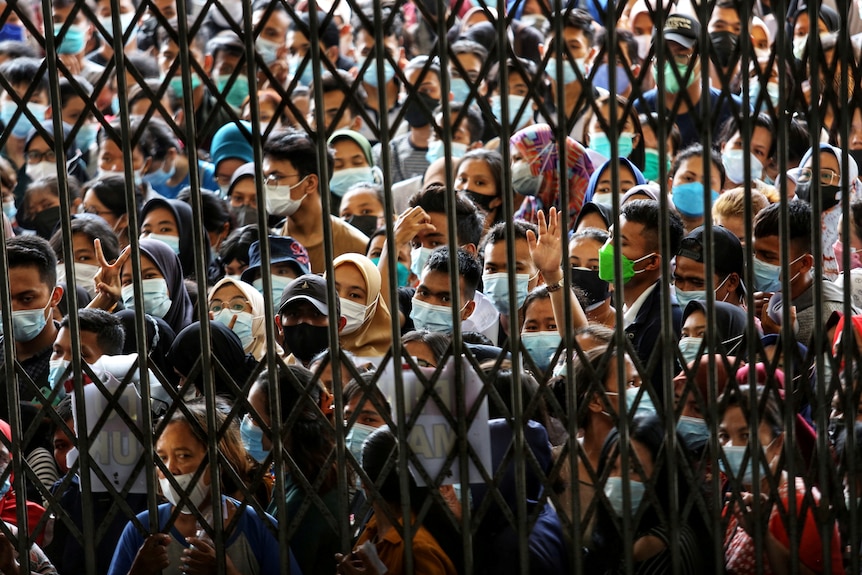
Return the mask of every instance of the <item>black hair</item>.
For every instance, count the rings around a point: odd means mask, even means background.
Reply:
[[[482,240],[479,250],[479,254],[484,254],[486,246],[508,241],[507,222],[501,222],[494,225],[486,234]],[[520,240],[527,241],[527,232],[531,231],[538,236],[538,228],[535,224],[519,219],[515,219],[512,223],[515,241]]]
[[[593,46],[595,42],[596,26],[595,27],[592,16],[585,10],[578,8],[567,10],[563,13],[563,28],[573,28],[582,31],[589,46]]]
[[[617,27],[615,32],[616,34],[618,47],[625,47],[626,55],[629,61],[624,64],[630,68],[641,63],[639,52],[639,46],[633,33],[628,28]],[[602,47],[607,41],[607,33],[605,27],[599,27],[593,43],[593,47]],[[610,49],[606,48],[606,55],[610,55]],[[616,54],[619,55],[622,50],[617,50]]]
[[[127,212],[125,203],[126,189],[124,176],[105,176],[91,180],[87,183],[82,191],[82,196],[86,195],[87,192],[92,191],[99,201],[116,217],[120,217]],[[140,212],[143,198],[138,190],[136,190],[136,210]]]
[[[175,149],[179,151],[180,145],[174,133],[171,131],[166,122],[154,115],[150,120],[143,125],[139,141],[139,145],[145,156],[157,161],[163,161],[171,149]]]
[[[484,162],[488,167],[494,180],[496,193],[496,197],[502,197],[503,189],[502,169],[503,163],[501,154],[496,150],[492,150],[484,148],[476,148],[465,153],[460,162],[459,167],[467,160],[475,160]]]
[[[404,20],[401,11],[396,8],[391,4],[385,4],[381,6],[381,18],[383,25],[383,33],[384,37],[394,37],[398,39],[400,44],[404,34]],[[375,3],[371,0],[360,3],[358,10],[354,10],[352,26],[355,33],[362,30],[373,37],[375,33],[375,19],[374,15]],[[378,57],[383,57],[379,53]]]
[[[862,200],[852,200],[850,204],[850,213],[853,225],[855,229],[851,228],[851,233],[854,233],[858,239],[862,240]]]
[[[474,104],[469,105],[464,102],[454,102],[449,105],[450,115],[454,120],[460,116],[460,120],[456,120],[451,127],[453,131],[457,129],[461,123],[466,121],[470,136],[471,142],[475,142],[480,141],[485,127],[484,121],[478,107]],[[435,117],[443,113],[442,105],[436,107],[433,113]],[[442,127],[442,122],[438,122],[438,124]]]
[[[19,58],[7,60],[0,65],[0,73],[12,87],[21,85],[25,85],[29,88],[34,82],[38,87],[32,92],[35,94],[43,93],[47,94],[49,87],[48,75],[42,68],[42,60],[35,58]]]
[[[402,345],[411,342],[421,342],[428,346],[438,363],[442,362],[451,344],[451,339],[449,335],[441,332],[420,329],[410,331],[404,334],[401,339]]]
[[[578,239],[589,239],[604,244],[609,239],[610,235],[608,231],[597,228],[588,227],[573,234],[569,240],[569,242]]]
[[[621,214],[627,221],[641,224],[643,228],[642,235],[646,241],[647,249],[656,253],[660,252],[659,239],[659,227],[662,223],[660,216],[660,206],[658,201],[645,199],[629,201],[621,207]],[[667,223],[670,234],[670,255],[678,252],[680,243],[685,234],[682,219],[674,212],[670,210],[667,214]]]
[[[812,214],[810,205],[805,201],[796,200],[787,203],[789,230],[789,239],[797,248],[801,252],[806,253],[811,251],[811,232]],[[769,205],[758,213],[754,220],[754,238],[762,238],[772,236],[779,236],[780,225],[781,203]]]
[[[125,55],[129,65],[133,66],[144,80],[153,79],[158,79],[160,75],[160,71],[157,59],[152,57],[152,55],[138,50],[130,50]]]
[[[318,164],[318,147],[307,133],[293,129],[286,129],[274,133],[270,136],[263,148],[264,155],[282,161],[288,161],[296,168],[300,178],[304,178],[311,174],[320,175]],[[332,151],[327,148],[326,158],[328,173],[332,174],[334,161]]]
[[[206,231],[213,232],[221,230],[225,223],[232,222],[231,215],[226,201],[220,198],[215,192],[205,189],[201,189],[199,194],[201,199],[203,224]],[[179,193],[176,199],[191,204],[191,187],[185,187]]]
[[[365,106],[367,99],[367,93],[361,82],[356,83],[356,85],[352,86],[354,81],[350,74],[343,70],[336,70],[337,75],[341,82],[330,70],[325,70],[322,74],[320,81],[324,94],[337,91],[343,92],[344,96],[348,103],[347,109],[355,116],[360,116]]]
[[[455,210],[457,226],[456,231],[457,240],[460,246],[470,244],[479,245],[484,225],[483,216],[479,209],[468,199],[456,194],[455,199]],[[408,202],[410,207],[420,207],[429,213],[437,213],[446,214],[446,187],[441,184],[433,183],[427,185],[424,189],[412,196]]]
[[[694,158],[702,159],[704,156],[704,146],[700,143],[693,143],[675,154],[668,176],[672,179],[684,161]],[[725,171],[720,152],[710,147],[708,152],[710,155],[711,169],[718,169],[720,174],[720,183],[723,188],[726,177]],[[704,186],[709,185],[711,178],[710,176],[705,176]]]
[[[759,127],[768,131],[771,137],[771,143],[767,158],[773,158],[776,152],[777,146],[776,127],[770,115],[762,112],[748,118],[748,120],[751,124],[751,130],[753,134],[755,128]],[[720,144],[726,144],[736,133],[741,133],[742,123],[740,119],[733,115],[731,115],[720,128],[717,141]]]
[[[474,40],[464,39],[459,39],[450,45],[450,50],[453,55],[470,54],[474,55],[480,59],[483,63],[489,58],[489,50]]]
[[[459,248],[457,252],[459,277],[464,280],[465,297],[468,301],[472,300],[481,278],[482,272],[481,266],[478,260],[473,254],[463,249]],[[450,255],[448,246],[443,246],[434,250],[430,255],[426,263],[425,268],[431,271],[441,272],[446,274],[450,274]]]
[[[79,233],[87,236],[90,241],[100,239],[103,253],[107,261],[112,262],[119,256],[119,244],[117,236],[107,223],[100,217],[88,214],[72,215],[70,228],[72,236]],[[58,261],[64,261],[62,230],[57,230],[49,240],[50,245],[56,256]]]
[[[339,46],[339,31],[334,16],[318,10],[317,15],[317,22],[318,26],[317,37],[327,49],[334,46]],[[302,12],[297,19],[291,19],[288,30],[293,31],[298,31],[302,33],[310,40],[312,39],[310,17],[308,12]]]
[[[60,108],[65,107],[72,98],[80,98],[86,101],[86,96],[81,96],[76,88],[75,83],[80,90],[86,94],[92,94],[94,89],[91,83],[81,76],[74,76],[73,81],[64,76],[59,79]],[[74,122],[67,121],[68,125]]]
[[[39,54],[32,46],[25,42],[10,40],[5,40],[0,43],[0,55],[11,61],[27,58],[32,59],[39,59]]]
[[[522,407],[526,410],[535,397],[539,396],[529,413],[523,413],[527,418],[541,423],[546,429],[550,429],[550,418],[544,398],[541,394],[540,385],[531,373],[524,371],[520,373],[520,382],[518,387],[515,386],[514,374],[510,367],[509,369],[501,369],[488,375],[494,376],[492,382],[502,401],[502,406],[495,400],[488,401],[488,419],[496,419],[503,418],[514,424],[513,414],[514,410],[512,403],[516,389],[521,393]],[[488,364],[496,364],[489,360]]]
[[[206,54],[211,55],[214,62],[217,60],[219,53],[223,52],[231,56],[242,58],[245,53],[245,47],[241,39],[231,30],[222,30],[206,42]],[[240,65],[245,66],[245,61]]]
[[[509,75],[516,74],[520,75],[525,81],[526,85],[531,85],[538,71],[536,63],[529,59],[517,57],[512,58],[508,58],[505,63]],[[499,86],[500,72],[501,63],[497,61],[490,69],[486,77],[486,84],[489,94],[497,90]],[[524,113],[530,113],[529,108]],[[518,65],[515,64],[516,59]]]
[[[52,290],[56,285],[57,278],[56,274],[57,260],[53,250],[47,240],[37,235],[22,235],[7,239],[6,247],[7,253],[7,268],[32,266],[36,267],[39,273],[40,280]]]
[[[120,318],[104,310],[91,308],[78,309],[79,330],[96,334],[96,341],[104,355],[111,356],[122,354],[125,338],[125,330]],[[69,318],[67,314],[60,322],[60,328],[69,326]]]
[[[521,307],[518,312],[519,320],[518,329],[522,329],[526,320],[526,313],[530,305],[541,300],[550,299],[550,294],[547,289],[547,286],[543,285],[539,285],[528,293]]]
[[[757,400],[756,405],[751,405],[751,389],[749,385],[741,385],[737,387],[728,385],[723,395],[719,398],[719,420],[723,419],[725,412],[732,407],[739,407],[748,423],[756,408],[758,415],[758,421],[768,426],[774,438],[782,434],[784,430],[783,409],[776,396],[776,392],[769,390],[764,386],[757,385],[755,390]],[[750,431],[756,434],[756,429]]]
[[[354,397],[359,398],[361,403],[356,407],[360,407],[365,403],[362,399],[363,395],[366,401],[371,401],[375,411],[379,411],[378,406],[391,411],[391,407],[384,394],[374,383],[374,379],[377,375],[373,372],[361,373],[358,380],[352,379],[344,385],[342,392],[343,403],[346,407]]]

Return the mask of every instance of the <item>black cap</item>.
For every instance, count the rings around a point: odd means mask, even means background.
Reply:
[[[305,248],[297,241],[289,236],[269,236],[270,246],[270,263],[274,264],[286,262],[291,263],[300,275],[310,273],[309,262],[309,257]],[[255,241],[249,247],[249,265],[242,273],[240,279],[247,283],[252,283],[255,273],[261,269],[261,258],[260,241]]]
[[[282,313],[285,306],[291,303],[301,300],[307,301],[313,305],[321,314],[328,315],[327,285],[325,279],[321,276],[310,274],[305,274],[295,279],[284,288],[279,304],[278,313]]]
[[[712,233],[713,252],[715,260],[714,265],[715,272],[723,277],[735,272],[742,281],[743,275],[743,251],[740,241],[735,235],[725,228],[720,226],[713,226]],[[706,232],[703,225],[694,230],[682,239],[677,256],[685,257],[701,263],[705,263],[705,250]]]
[[[675,42],[687,48],[692,48],[697,42],[700,32],[700,26],[697,20],[689,16],[682,14],[673,14],[667,18],[663,30],[665,40]]]

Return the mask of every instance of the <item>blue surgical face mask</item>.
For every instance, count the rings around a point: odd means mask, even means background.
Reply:
[[[0,28],[0,41],[6,41],[25,42],[25,28],[21,25],[7,23]]]
[[[254,339],[252,328],[252,324],[254,317],[251,313],[243,311],[235,313],[225,307],[214,315],[213,319],[232,329],[232,330],[239,338],[243,346],[244,350],[248,350]],[[229,326],[233,321],[233,327]],[[232,319],[236,316],[236,320]]]
[[[533,111],[529,105],[525,107],[519,118],[517,115],[525,99],[525,96],[513,95],[507,96],[508,104],[508,116],[510,128],[513,133],[525,127],[532,118]],[[501,99],[499,95],[491,96],[490,102],[493,115],[502,126],[503,122]]]
[[[71,373],[67,371],[70,361],[61,358],[56,360],[53,359],[49,360],[49,365],[48,382],[52,390],[62,386],[63,383],[70,377]]]
[[[702,217],[707,207],[704,204],[704,188],[702,182],[690,182],[673,186],[672,191],[672,200],[675,206],[682,216],[693,218]],[[711,193],[711,202],[714,202],[720,196],[714,189]]]
[[[521,338],[525,348],[536,365],[541,371],[546,372],[552,359],[556,353],[562,340],[560,334],[555,331],[541,331],[539,332],[522,332]]]
[[[71,25],[66,31],[65,35],[56,48],[58,54],[79,54],[86,48],[86,35],[87,29],[85,26]]]
[[[470,88],[466,81],[462,78],[450,77],[450,92],[453,96],[453,102],[457,103],[461,103],[465,102],[470,94]]]
[[[630,494],[630,505],[627,509],[624,505],[623,481],[623,477],[608,477],[605,482],[604,489],[604,494],[608,499],[614,512],[618,517],[633,516],[639,508],[645,492],[645,487],[643,483],[635,480],[629,480]]]
[[[627,412],[631,417],[632,411],[637,415],[648,415],[655,414],[656,412],[651,396],[644,390],[639,399],[637,405],[634,404],[637,397],[638,388],[630,388],[626,390],[625,399],[627,408]]]
[[[701,353],[701,348],[703,341],[703,337],[683,337],[679,340],[678,347],[685,361],[686,365],[688,365],[697,360]]]
[[[272,300],[274,306],[278,306],[284,289],[293,279],[283,276],[272,275]],[[263,281],[261,277],[252,282],[252,286],[256,288],[262,295],[266,295],[263,292]]]
[[[46,307],[38,309],[12,311],[11,315],[13,335],[15,341],[22,342],[29,342],[36,338],[42,331],[47,323],[46,311],[50,305],[50,301]],[[2,335],[2,323],[0,323],[0,335]]]
[[[782,268],[778,265],[767,263],[755,257],[753,261],[754,287],[755,291],[762,292],[779,292],[781,289],[780,274]]]
[[[563,65],[563,79],[562,84],[567,85],[579,81],[575,68],[572,65],[568,60],[564,60]],[[557,67],[556,58],[550,58],[545,69],[546,73],[550,75],[552,78],[556,78],[557,72]],[[575,61],[575,62],[583,75],[585,71],[585,68],[583,60],[579,59]]]
[[[684,310],[690,301],[701,300],[706,300],[706,290],[694,290],[686,291],[676,290],[675,293],[680,309]]]
[[[452,307],[440,306],[427,303],[414,297],[412,301],[412,309],[410,315],[416,330],[425,329],[431,331],[449,334],[453,331],[452,322]]]
[[[362,77],[362,81],[374,88],[379,88],[378,81],[377,62],[378,64],[377,58],[372,58],[372,61]],[[387,84],[395,78],[396,74],[394,67],[387,58],[384,63],[384,79]],[[364,64],[364,60],[358,62],[359,68]]]
[[[436,160],[445,156],[445,149],[443,140],[435,140],[429,144],[428,150],[426,153],[426,159],[429,163],[433,163]],[[450,150],[452,158],[458,158],[462,157],[466,154],[468,147],[466,144],[455,142],[451,142]]]
[[[27,115],[23,113],[20,115],[14,124],[10,124],[13,114],[17,111],[18,106],[14,101],[5,100],[0,108],[0,117],[7,129],[11,130],[13,136],[20,139],[25,139],[34,127],[33,123]],[[30,101],[26,107],[33,115],[38,124],[45,120],[45,114],[48,106]]]
[[[166,315],[171,306],[172,302],[168,294],[167,284],[165,278],[142,279],[141,286],[143,293],[144,312],[155,317],[162,318]],[[128,309],[134,309],[134,286],[132,284],[122,287],[122,298],[124,305]]]
[[[303,63],[304,57],[298,56],[293,56],[288,59],[288,63],[292,76],[296,78],[298,72],[298,82],[305,86],[311,86],[315,80],[314,65],[310,57],[308,59],[305,63],[304,67],[301,71],[299,70]],[[319,72],[318,79],[325,69],[319,64]]]
[[[346,448],[351,452],[359,463],[361,463],[362,447],[365,440],[377,428],[355,422],[346,435],[345,444]]]
[[[604,89],[610,91],[609,68],[608,63],[603,63],[597,67],[592,81],[593,85]],[[614,67],[616,79],[615,93],[619,94],[625,91],[630,85],[629,77],[624,67],[620,65]]]
[[[10,222],[14,221],[17,214],[17,209],[14,200],[6,201],[2,202],[2,209],[4,214]]]
[[[677,432],[688,449],[693,450],[699,450],[709,441],[710,431],[704,419],[685,416],[680,416],[677,425]]]
[[[744,160],[745,152],[741,149],[728,149],[723,152],[721,157],[727,178],[733,183],[740,184],[746,181],[758,179],[762,178],[763,168],[762,164],[754,154],[749,154],[750,158],[750,169],[747,176],[744,169]]]
[[[505,315],[509,315],[509,293],[508,274],[504,272],[502,273],[486,274],[483,277],[483,293],[487,296],[498,312]],[[530,279],[529,274],[515,274],[517,309],[521,308],[528,294],[528,286]]]
[[[590,134],[589,148],[595,151],[610,160],[612,153],[610,140],[605,132]],[[633,142],[634,134],[623,132],[618,136],[618,158],[627,158],[631,153],[633,149]]]
[[[91,122],[87,122],[81,125],[76,135],[76,146],[83,152],[89,151],[94,144],[95,144],[98,132],[98,125]]]
[[[278,58],[278,52],[282,45],[278,43],[259,37],[255,41],[255,47],[257,51],[261,56],[264,62],[268,65],[273,64]]]
[[[417,277],[421,277],[421,272],[430,256],[433,251],[432,249],[420,246],[418,247],[414,247],[411,251],[411,270]]]
[[[350,187],[357,184],[371,184],[375,183],[375,175],[372,167],[368,166],[359,166],[361,167],[346,168],[335,171],[330,180],[330,191],[339,197],[343,196]]]
[[[179,254],[180,250],[180,240],[178,236],[168,235],[164,234],[150,233],[147,237],[148,239],[157,240],[162,242],[169,246],[175,254]]]
[[[400,262],[397,262],[397,275],[398,287],[405,287],[409,286],[409,279],[411,274],[411,270],[407,266]],[[371,260],[375,265],[378,265],[380,258],[371,258]]]
[[[176,161],[169,170],[164,170],[164,163],[158,169],[142,176],[143,181],[156,188],[158,188],[166,185],[171,178],[176,174]]]
[[[246,414],[241,421],[240,427],[241,439],[242,443],[249,455],[259,463],[264,463],[269,455],[271,450],[265,450],[262,445],[264,434],[263,429],[253,423],[250,415]]]
[[[720,466],[723,471],[731,473],[745,485],[751,485],[753,481],[753,473],[752,458],[750,455],[743,470],[742,463],[747,450],[747,446],[733,446],[727,445],[722,448],[726,457],[728,469],[723,460],[720,460]]]

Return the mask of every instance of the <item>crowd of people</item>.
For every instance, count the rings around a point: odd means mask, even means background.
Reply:
[[[5,239],[0,410],[0,571],[68,574],[231,573],[661,573],[862,573],[862,482],[854,473],[862,461],[862,388],[856,363],[862,350],[862,73],[862,0],[775,6],[767,0],[568,2],[558,14],[546,0],[334,2],[285,2],[55,1],[50,4],[0,2],[0,185]],[[462,440],[445,442],[442,472],[424,470],[416,432],[428,404]],[[478,406],[454,405],[440,381],[453,369],[480,383]],[[423,392],[393,391],[397,370],[417,376]],[[491,467],[452,480],[449,472],[485,465]]]

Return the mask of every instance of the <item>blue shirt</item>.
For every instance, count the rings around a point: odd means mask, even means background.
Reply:
[[[202,160],[198,160],[199,172],[199,176],[201,180],[201,187],[219,194],[219,188],[215,176],[215,169],[213,164]],[[155,191],[162,196],[169,199],[176,198],[180,191],[190,185],[190,178],[188,173],[185,178],[176,186],[171,186],[167,184],[160,186],[152,186]]]

